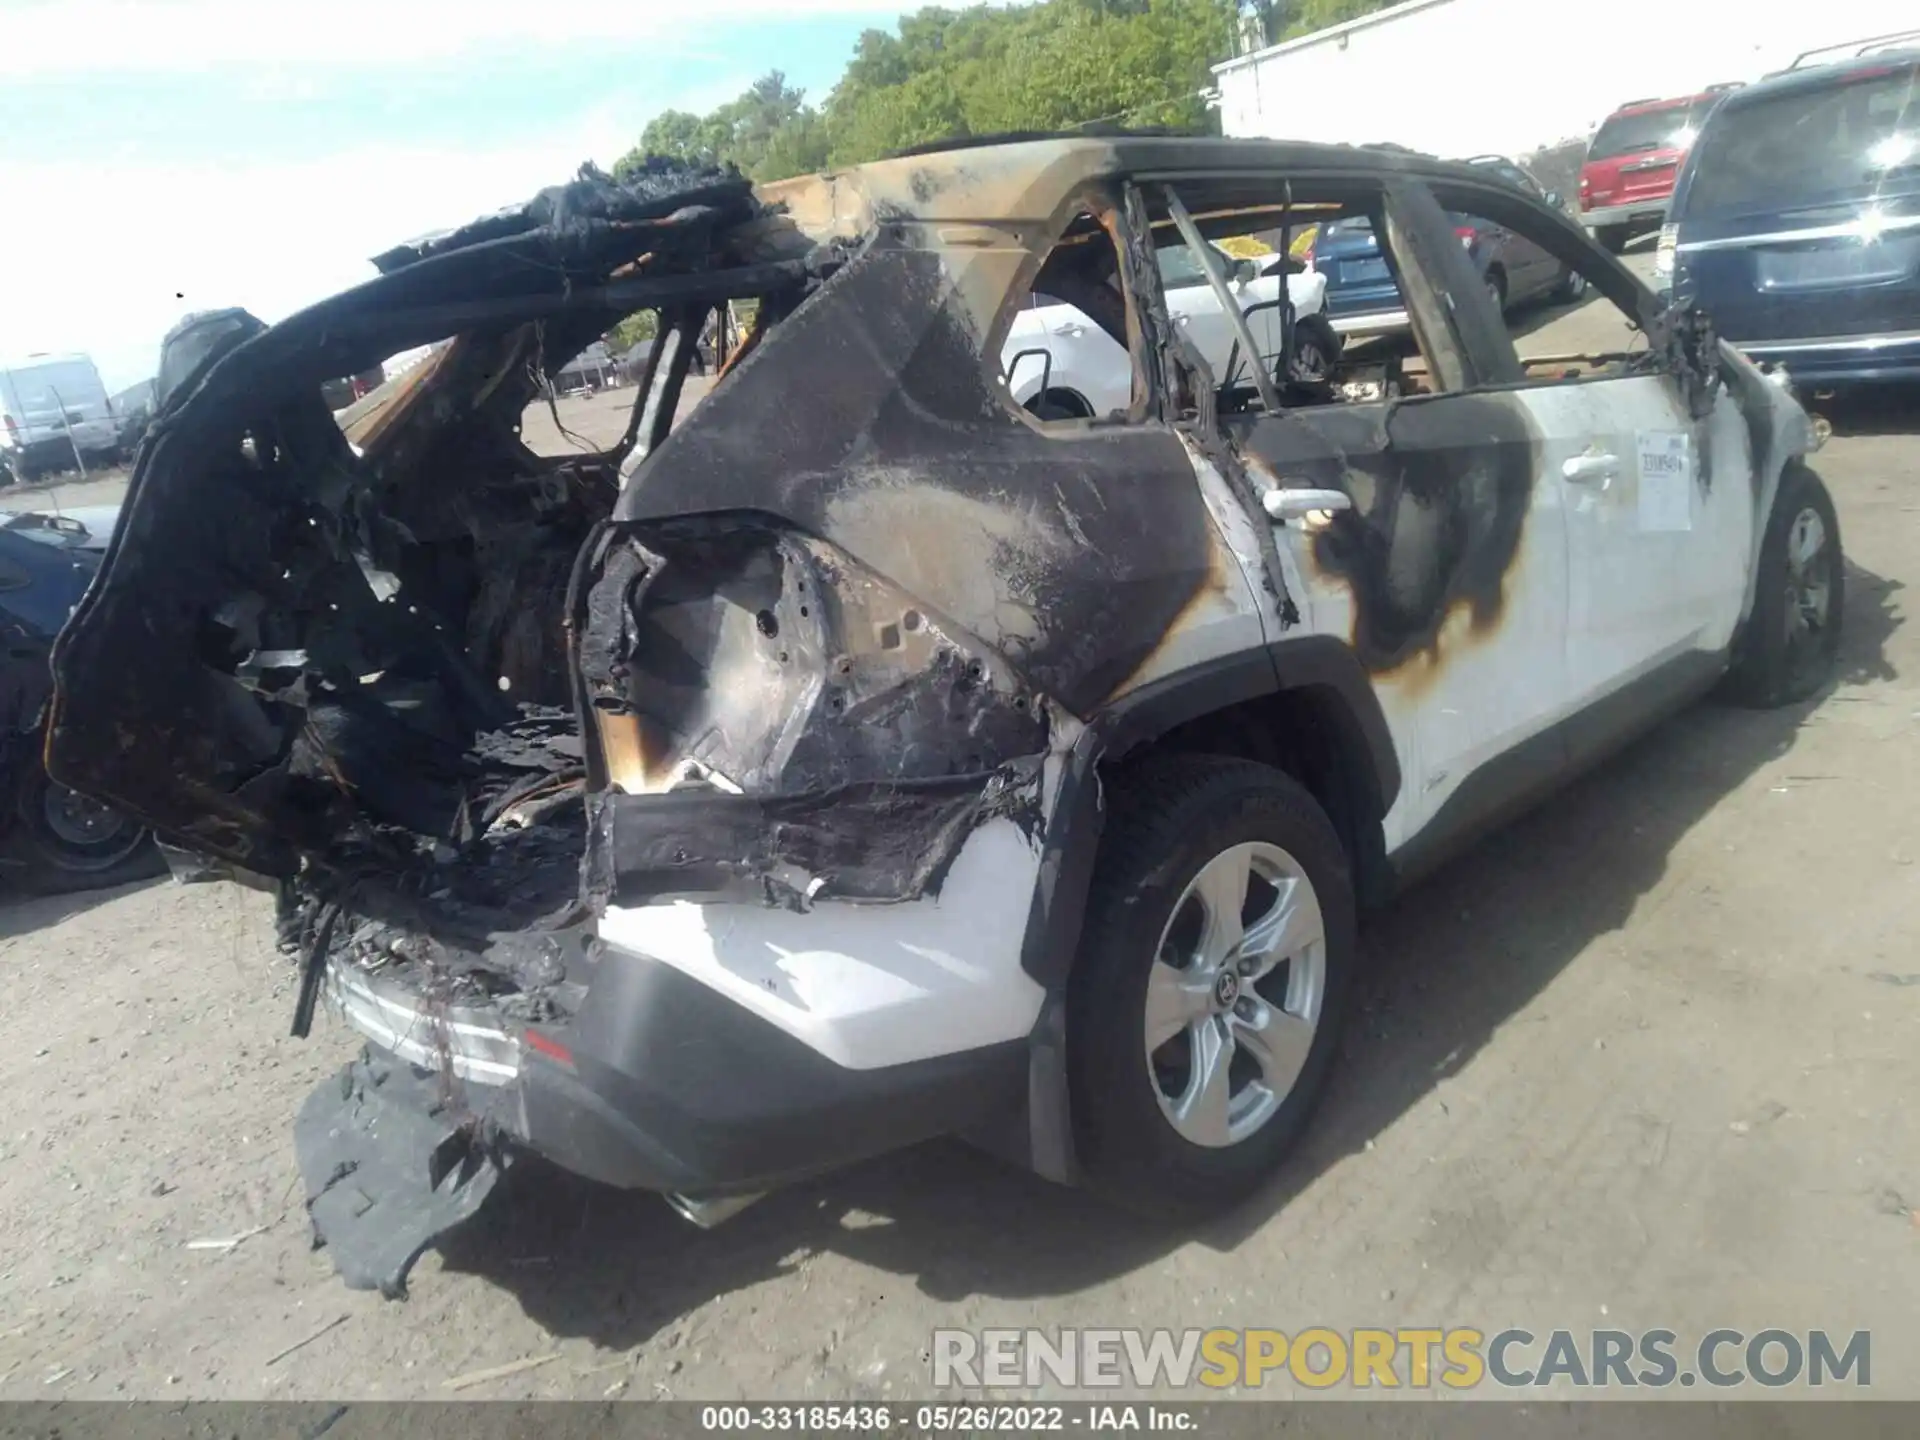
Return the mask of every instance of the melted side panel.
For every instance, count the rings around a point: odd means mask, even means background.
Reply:
[[[925,608],[936,622],[974,637],[1000,654],[1034,688],[1078,715],[1089,714],[1141,669],[1220,575],[1218,540],[1182,443],[1170,430],[1148,424],[1045,433],[1011,412],[993,390],[983,336],[969,321],[935,254],[881,244],[859,257],[788,320],[652,455],[621,498],[616,521],[750,511],[827,540]]]

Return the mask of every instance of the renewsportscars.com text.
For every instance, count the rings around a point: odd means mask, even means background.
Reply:
[[[1715,1329],[1689,1342],[1673,1331],[1479,1329],[1310,1327],[1290,1333],[1271,1329],[1154,1330],[1110,1329],[935,1331],[930,1354],[933,1384],[974,1388],[1248,1388],[1286,1384],[1318,1389],[1346,1386],[1358,1389],[1520,1387],[1634,1388],[1846,1385],[1866,1389],[1871,1383],[1870,1332]]]

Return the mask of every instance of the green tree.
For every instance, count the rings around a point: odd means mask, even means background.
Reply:
[[[926,143],[993,133],[1069,129],[1094,122],[1203,131],[1213,122],[1199,95],[1211,86],[1210,66],[1233,54],[1246,17],[1261,36],[1273,36],[1282,15],[1293,16],[1290,31],[1324,26],[1381,8],[1385,0],[1046,0],[1024,6],[927,7],[901,17],[893,30],[868,29],[860,35],[838,84],[817,108],[777,70],[707,116],[671,111],[654,118],[621,166],[630,167],[652,154],[737,165],[754,180],[767,181],[837,165],[858,163]]]
[[[636,345],[654,338],[658,329],[656,312],[652,310],[642,310],[627,316],[605,337],[612,352],[617,358],[621,358]]]

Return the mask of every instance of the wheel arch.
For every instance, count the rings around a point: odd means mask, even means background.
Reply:
[[[1077,412],[1078,418],[1093,418],[1095,413],[1093,405],[1082,393],[1071,386],[1055,384],[1037,388],[1020,403],[1030,410],[1051,399],[1063,406]]]
[[[1309,636],[1226,657],[1161,679],[1122,699],[1091,722],[1073,749],[1044,844],[1041,895],[1028,928],[1022,967],[1046,985],[1066,975],[1078,935],[1077,910],[1091,872],[1105,813],[1100,793],[1126,766],[1151,753],[1213,753],[1262,761],[1295,776],[1328,811],[1348,848],[1363,898],[1377,898],[1385,876],[1381,823],[1400,792],[1401,772],[1390,730],[1368,676],[1349,646],[1334,636]],[[1054,913],[1049,924],[1039,915],[1042,899]]]
[[[1106,814],[1105,787],[1124,782],[1124,768],[1156,753],[1230,754],[1274,765],[1303,784],[1327,812],[1346,847],[1362,907],[1380,903],[1391,890],[1382,823],[1402,784],[1399,762],[1383,712],[1364,669],[1350,647],[1335,636],[1307,636],[1227,657],[1154,682],[1093,718],[1070,753],[1042,847],[1041,868],[1023,940],[1021,967],[1044,987],[1047,997],[1030,1038],[1030,1080],[1023,1137],[1026,1163],[1047,1178],[1071,1184],[1078,1176],[1065,1071],[1065,993],[1076,955]]]

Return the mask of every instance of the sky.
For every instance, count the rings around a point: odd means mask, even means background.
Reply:
[[[367,258],[412,237],[461,223],[566,179],[588,159],[607,167],[636,142],[647,120],[664,109],[710,110],[774,67],[818,101],[838,77],[862,29],[893,26],[903,0],[144,0],[0,0],[0,359],[46,350],[90,353],[113,391],[152,376],[161,337],[185,312],[240,305],[270,323],[375,273]]]

